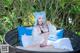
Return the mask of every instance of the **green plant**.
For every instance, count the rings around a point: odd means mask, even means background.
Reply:
[[[4,43],[3,42],[3,36],[0,35],[0,44]]]
[[[80,36],[80,32],[76,32],[77,35]]]
[[[51,23],[56,25],[56,27],[62,27],[66,29],[70,30],[74,32],[80,31],[80,0],[0,0],[0,42],[2,43],[3,40],[2,39],[5,34],[10,30],[17,27],[18,25],[22,25],[22,22],[25,22],[23,21],[26,20],[25,23],[27,21],[28,23],[28,21],[33,24],[35,23],[31,21],[31,17],[29,20],[29,13],[32,13],[36,11],[45,11],[46,13],[46,15],[47,19],[51,21]],[[21,22],[20,20],[21,19],[25,19],[23,20]],[[26,25],[28,25],[27,23]]]

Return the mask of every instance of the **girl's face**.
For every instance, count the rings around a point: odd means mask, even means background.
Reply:
[[[39,17],[38,22],[39,25],[43,24],[42,23],[42,17]]]

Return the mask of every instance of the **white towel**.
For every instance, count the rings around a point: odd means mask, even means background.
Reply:
[[[69,38],[64,38],[56,40],[53,44],[55,48],[66,49],[70,50],[68,51],[73,51],[73,49],[70,41]]]

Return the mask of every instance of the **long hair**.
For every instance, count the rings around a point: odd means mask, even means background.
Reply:
[[[37,12],[33,13],[35,18],[35,24],[33,25],[37,25],[38,23],[39,16],[43,17],[42,18],[43,25],[45,22],[46,24],[46,15],[45,11],[40,11],[42,12]]]

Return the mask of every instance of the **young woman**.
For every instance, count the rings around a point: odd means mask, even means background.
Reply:
[[[37,22],[33,30],[33,45],[36,45],[40,47],[46,47],[48,44],[47,45],[50,34],[51,35],[53,35],[54,39],[52,40],[56,40],[57,38],[56,34],[56,30],[55,26],[52,26],[50,22],[47,22],[43,20],[45,19],[41,16],[39,16],[37,20]]]

